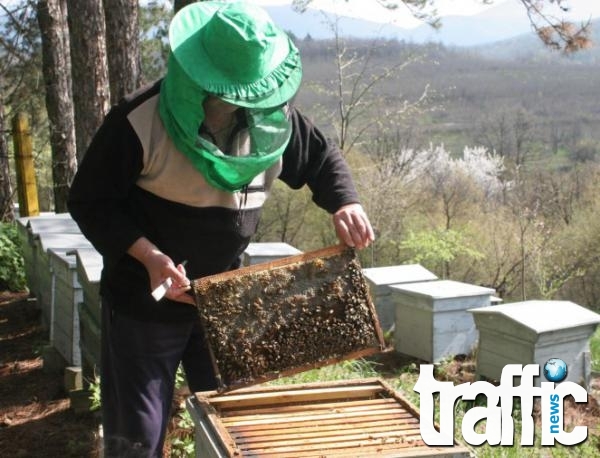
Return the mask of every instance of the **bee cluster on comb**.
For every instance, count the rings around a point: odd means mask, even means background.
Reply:
[[[325,249],[196,280],[192,284],[198,310],[213,357],[213,362],[221,388],[226,389],[257,383],[304,370],[381,351],[384,347],[383,337],[362,271],[354,250],[341,247],[330,247]]]

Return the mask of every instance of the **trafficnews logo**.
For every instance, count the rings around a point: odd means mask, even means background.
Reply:
[[[533,414],[534,398],[539,397],[541,401],[541,446],[552,446],[557,442],[564,445],[576,445],[586,440],[588,432],[586,426],[575,426],[569,433],[563,430],[564,397],[571,395],[577,403],[584,403],[588,401],[587,391],[575,382],[563,381],[567,375],[567,367],[563,360],[552,358],[544,366],[544,376],[549,381],[540,383],[540,387],[534,386],[534,377],[539,376],[540,368],[537,364],[520,365],[511,363],[503,368],[499,386],[483,381],[455,385],[451,382],[441,382],[434,379],[433,373],[434,365],[420,365],[420,377],[413,389],[420,394],[420,431],[423,441],[430,446],[454,445],[454,417],[455,405],[458,400],[474,401],[478,395],[483,394],[487,397],[487,406],[476,406],[467,411],[462,421],[462,436],[467,443],[474,446],[483,444],[509,446],[514,445],[514,421],[512,415],[514,398],[519,398],[522,416],[521,446],[534,446],[534,425]],[[439,409],[440,413],[439,432],[435,426],[434,418],[435,404],[434,393],[439,393]],[[476,432],[476,425],[482,420],[486,420],[485,432]],[[514,386],[515,377],[520,377],[520,385]]]

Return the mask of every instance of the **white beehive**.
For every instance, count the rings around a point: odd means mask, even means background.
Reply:
[[[51,344],[65,360],[68,365],[77,366],[81,365],[81,355],[79,342],[80,338],[80,331],[78,305],[82,299],[82,290],[77,280],[75,255],[64,253],[64,250],[48,249],[49,261],[52,274],[51,302],[50,313],[50,340]]]
[[[25,264],[25,273],[28,287],[32,295],[38,296],[40,291],[39,284],[39,270],[36,263],[35,254],[36,247],[34,241],[37,236],[41,233],[80,233],[79,229],[68,213],[43,213],[37,216],[27,217],[22,217],[17,219],[17,230],[18,238]]]
[[[77,234],[81,232],[76,222],[74,221],[69,213],[61,213],[57,214],[50,214],[37,217],[28,218],[27,226],[31,234],[50,233],[54,233]]]
[[[35,271],[37,288],[36,297],[42,312],[42,323],[49,328],[51,311],[53,280],[53,274],[50,263],[48,250],[52,249],[63,254],[78,247],[91,247],[90,242],[81,234],[41,233],[34,237],[32,242],[34,247],[32,260],[35,264]]]
[[[496,380],[499,380],[503,367],[508,364],[540,364],[540,376],[546,361],[552,358],[560,358],[568,365],[567,380],[589,386],[589,379],[591,372],[589,353],[589,340],[600,322],[600,315],[569,301],[532,300],[470,310],[479,331],[479,340],[477,356],[477,375]],[[536,381],[537,386],[546,379],[541,375]]]
[[[92,380],[100,361],[101,308],[100,289],[100,280],[103,263],[102,256],[93,248],[80,248],[75,250],[77,277],[82,289],[82,300],[79,306],[80,330],[80,343],[82,363],[82,370],[84,378]]]
[[[394,336],[395,349],[399,352],[430,362],[436,362],[451,356],[470,353],[475,347],[477,340],[477,332],[472,315],[467,311],[470,309],[489,306],[495,290],[470,284],[449,280],[435,280],[431,281],[390,286],[396,310],[396,322]]]
[[[76,258],[76,267],[78,279],[83,292],[83,302],[88,306],[93,317],[99,324],[101,315],[100,309],[101,307],[100,296],[100,281],[103,264],[103,259],[99,252],[92,247],[86,248],[79,248],[73,251]]]
[[[365,268],[362,270],[370,288],[374,303],[382,330],[386,332],[392,329],[395,323],[395,306],[392,300],[392,292],[390,285],[436,280],[439,278],[436,275],[418,264],[410,264],[408,265],[401,265],[370,268]]]
[[[302,252],[289,244],[281,242],[260,242],[256,243],[250,243],[243,254],[242,261],[242,266],[247,266],[271,261],[299,254],[303,253]]]

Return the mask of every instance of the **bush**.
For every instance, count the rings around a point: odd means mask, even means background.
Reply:
[[[0,290],[9,290],[14,292],[27,290],[27,285],[24,266],[24,261],[19,246],[16,226],[11,223],[0,223]]]

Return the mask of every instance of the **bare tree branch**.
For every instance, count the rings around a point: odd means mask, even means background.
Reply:
[[[589,48],[592,44],[590,36],[591,34],[591,25],[589,20],[579,26],[576,25],[572,22],[564,20],[548,14],[544,10],[545,2],[538,0],[520,0],[526,9],[531,24],[535,32],[545,45],[552,49],[560,50],[568,54]],[[564,0],[547,0],[548,3],[557,5],[562,12],[567,12],[571,9]]]

